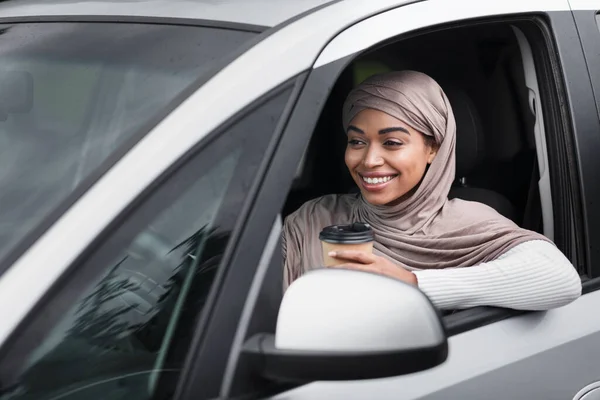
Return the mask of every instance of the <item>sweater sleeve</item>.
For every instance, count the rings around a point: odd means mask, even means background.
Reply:
[[[581,296],[581,280],[575,268],[559,249],[550,243],[540,240],[534,240],[517,245],[493,261],[466,268],[415,271],[419,287],[439,309],[461,309],[478,306],[492,306],[523,310],[546,310],[566,305]]]
[[[301,230],[297,223],[296,217],[293,213],[285,219],[281,237],[282,247],[282,253],[284,265],[283,276],[283,291],[285,292],[290,284],[302,274],[301,256],[302,242],[303,238]]]

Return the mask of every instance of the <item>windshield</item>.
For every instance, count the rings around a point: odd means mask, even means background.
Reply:
[[[253,37],[256,33],[206,27],[132,23],[45,23],[0,24],[0,260],[45,218],[106,160],[119,148],[149,130],[168,110],[181,92],[213,71],[221,58],[234,51]]]

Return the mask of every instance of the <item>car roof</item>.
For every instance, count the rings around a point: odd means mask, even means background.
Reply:
[[[204,20],[272,27],[298,15],[323,5],[336,2],[331,0],[21,0],[0,2],[0,18],[13,17],[98,16],[106,17],[115,16],[148,17],[179,18]]]

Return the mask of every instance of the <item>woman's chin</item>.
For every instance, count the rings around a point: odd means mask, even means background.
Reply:
[[[376,206],[383,206],[392,203],[397,200],[397,197],[384,194],[384,193],[375,194],[371,192],[362,191],[362,195],[365,200],[369,203]]]
[[[407,192],[402,190],[389,190],[393,188],[386,188],[386,190],[378,191],[377,192],[366,190],[363,188],[361,188],[362,197],[369,203],[375,206],[393,206],[401,203],[413,194],[413,189]],[[398,196],[398,192],[401,192],[400,196]]]

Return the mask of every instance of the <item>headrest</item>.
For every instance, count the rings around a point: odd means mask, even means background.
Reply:
[[[33,103],[33,79],[30,73],[25,71],[0,71],[0,110],[3,114],[26,113],[32,109]]]
[[[465,91],[452,84],[446,84],[440,83],[449,100],[452,107],[456,122],[457,127],[456,140],[456,177],[459,178],[467,175],[481,163],[484,157],[484,151],[483,132],[480,118],[473,102]]]

